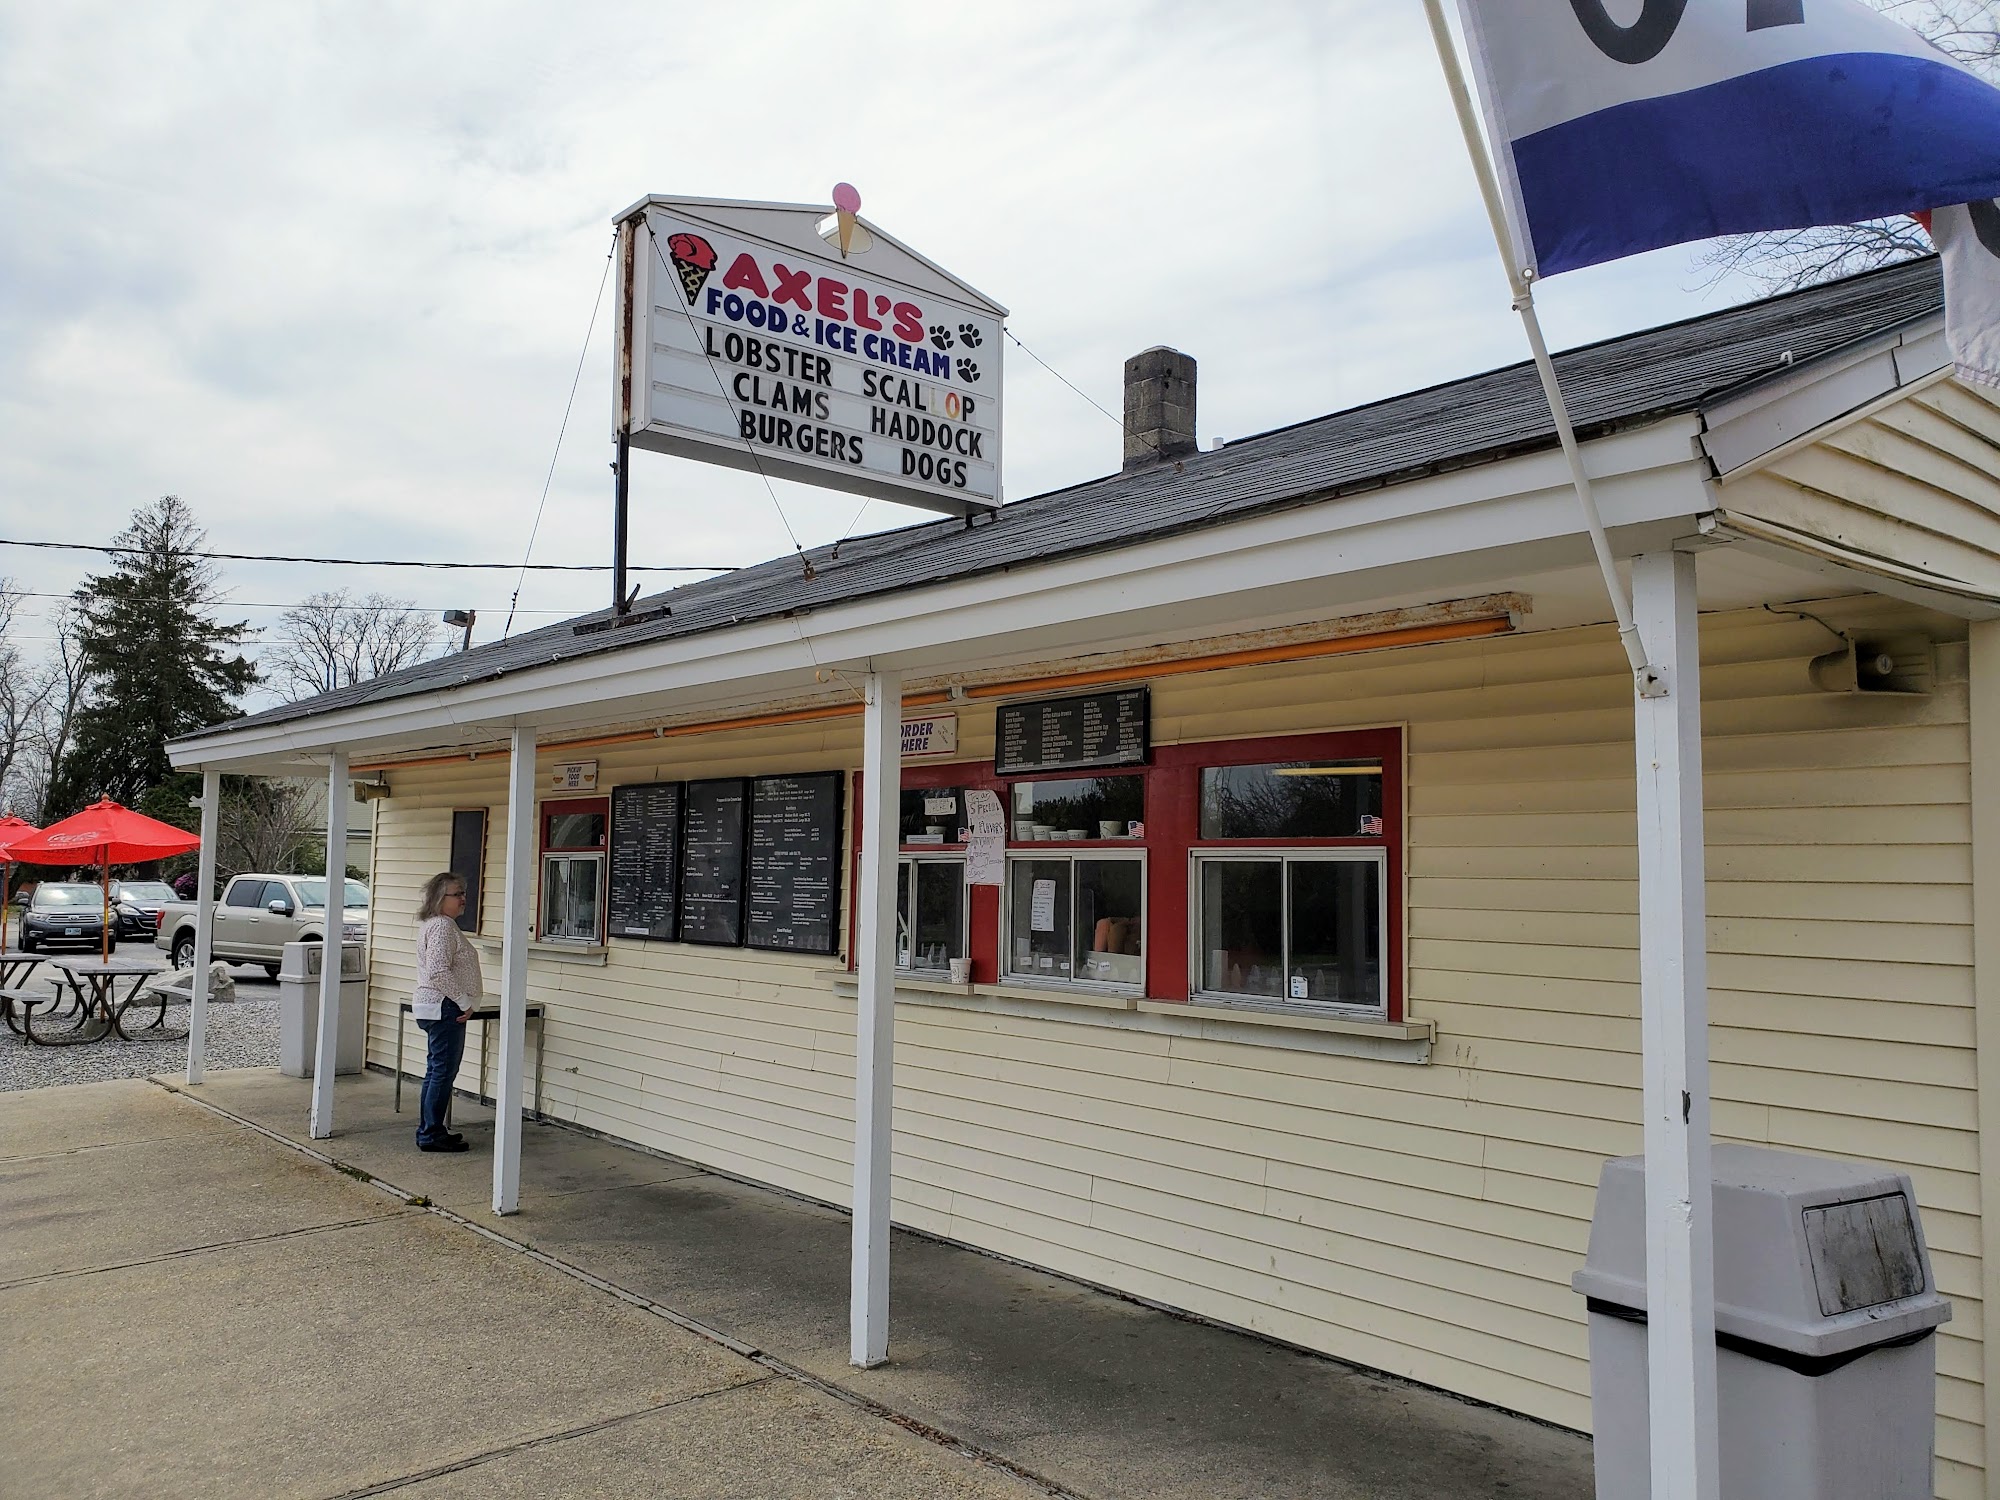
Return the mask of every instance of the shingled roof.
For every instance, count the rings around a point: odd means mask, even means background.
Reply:
[[[1226,447],[1015,501],[971,526],[950,518],[853,539],[808,551],[809,569],[793,554],[638,600],[634,622],[608,630],[609,608],[236,720],[216,729],[262,726],[497,678],[506,674],[785,614],[1141,542],[1554,446],[1553,425],[1531,363],[1524,362],[1231,442]],[[1579,437],[1586,439],[1694,410],[1733,390],[1940,311],[1943,302],[1938,262],[1929,257],[1567,351],[1554,359]]]

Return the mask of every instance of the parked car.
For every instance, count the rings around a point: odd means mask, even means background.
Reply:
[[[113,881],[111,893],[117,923],[116,932],[118,936],[150,940],[155,937],[165,906],[176,899],[172,887],[160,881]]]
[[[105,927],[109,910],[99,885],[45,881],[37,886],[22,916],[19,944],[22,951],[32,953],[60,945],[94,950],[106,944]],[[114,931],[107,945],[115,949],[117,938]]]
[[[259,963],[276,978],[287,942],[324,942],[328,927],[327,904],[328,884],[324,877],[245,873],[232,878],[213,910],[212,957],[230,962]],[[197,903],[174,901],[166,904],[153,943],[171,954],[175,968],[192,968],[196,942]],[[369,891],[361,882],[345,880],[340,924],[341,942],[365,942],[368,934]]]

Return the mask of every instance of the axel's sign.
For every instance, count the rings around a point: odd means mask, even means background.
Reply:
[[[846,259],[820,236],[824,207],[655,198],[621,216],[621,260],[630,255],[630,348],[630,381],[614,380],[615,416],[634,445],[958,515],[999,504],[1003,308],[871,226],[852,235]]]

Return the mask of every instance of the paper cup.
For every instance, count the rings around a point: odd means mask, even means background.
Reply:
[[[954,984],[969,984],[971,979],[971,966],[969,958],[960,957],[949,959],[949,972],[950,982]]]

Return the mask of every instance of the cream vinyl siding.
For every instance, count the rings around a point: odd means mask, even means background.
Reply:
[[[1640,1149],[1632,710],[1622,658],[1608,631],[1561,631],[1154,681],[1156,744],[1402,723],[1406,727],[1409,1011],[1439,1030],[1428,1067],[989,1011],[898,1006],[894,1212],[899,1222],[1579,1429],[1590,1427],[1584,1309],[1567,1282],[1583,1257],[1600,1161]],[[1821,625],[1754,611],[1703,620],[1715,1125],[1721,1137],[1899,1163],[1915,1177],[1940,1286],[1955,1302],[1939,1347],[1939,1495],[1981,1493],[1978,1143],[1973,1039],[1966,689],[1962,641],[1941,645],[1935,689],[1925,697],[1837,696],[1811,687],[1805,662],[1835,642]],[[844,1204],[849,1180],[854,1005],[830,984],[842,965],[728,950],[615,943],[602,966],[533,956],[534,997],[550,1004],[549,1113],[764,1182]],[[497,935],[505,764],[494,765],[396,771],[380,817],[371,1061],[389,1060],[388,1006],[408,989],[406,908],[447,848],[452,806],[492,806],[486,930]],[[859,726],[851,723],[598,750],[600,783],[853,766]],[[961,706],[959,760],[991,758],[992,709]],[[1942,624],[1856,600],[1827,611],[1872,629]]]
[[[1989,593],[2000,586],[2000,411],[2000,394],[1948,377],[1874,411],[1741,477],[1725,478],[1721,491],[1725,510],[1775,524],[1902,565],[1970,583]]]

